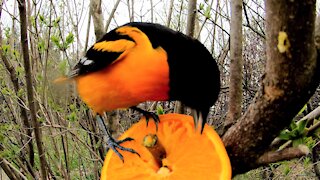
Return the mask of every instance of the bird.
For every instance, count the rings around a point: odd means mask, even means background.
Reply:
[[[220,90],[220,74],[217,62],[203,44],[198,40],[159,24],[142,22],[131,22],[111,30],[89,48],[85,54],[74,67],[68,77],[75,80],[78,93],[82,100],[98,115],[97,118],[101,123],[101,114],[108,111],[125,108],[131,108],[151,117],[158,123],[158,118],[154,114],[136,107],[140,103],[147,101],[163,101],[176,100],[180,101],[185,105],[197,111],[197,117],[195,117],[195,126],[200,125],[200,131],[202,132],[210,109],[217,100]],[[120,146],[121,142],[133,140],[130,138],[120,141],[115,141],[107,131],[109,139],[109,145],[118,155],[123,161],[123,158],[116,148],[136,153],[134,150]]]

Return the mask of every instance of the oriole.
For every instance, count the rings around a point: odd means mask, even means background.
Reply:
[[[219,70],[216,62],[205,46],[197,40],[158,24],[137,22],[132,22],[119,27],[107,33],[88,50],[86,54],[78,63],[74,68],[70,76],[76,81],[78,93],[85,103],[97,113],[101,114],[105,111],[109,111],[120,108],[126,108],[134,106],[145,101],[154,101],[177,100],[194,109],[202,113],[203,119],[201,123],[201,132],[202,132],[209,109],[216,102],[220,89],[220,79]]]

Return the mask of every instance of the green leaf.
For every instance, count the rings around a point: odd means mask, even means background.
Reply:
[[[11,29],[9,27],[5,27],[4,29],[6,38],[9,39],[10,39]]]
[[[38,81],[42,81],[43,80],[43,76],[41,74],[37,74],[36,78],[37,78]]]
[[[290,134],[291,134],[292,138],[291,136],[291,139],[295,139],[301,136],[300,133],[297,128],[293,130],[292,130]]]
[[[311,161],[311,158],[307,156],[305,157],[304,158],[303,162],[304,166],[305,166],[309,165]]]
[[[102,141],[103,140],[99,139],[95,146],[95,148],[100,148],[98,147],[102,146]]]
[[[36,119],[38,120],[37,121],[41,123],[43,123],[45,121],[44,117],[40,117]]]
[[[17,93],[18,98],[19,97],[23,97],[24,96],[24,92],[25,92],[23,88],[19,89],[19,91]]]
[[[53,25],[54,27],[58,27],[59,23],[61,19],[61,17],[59,17],[53,21]]]
[[[315,145],[317,142],[316,138],[315,140],[312,136],[308,137],[304,137],[304,141],[306,146],[310,149],[312,149]]]
[[[298,122],[297,123],[297,130],[301,136],[302,135],[304,134],[306,130],[307,120],[303,120]]]
[[[158,105],[157,108],[157,114],[159,115],[164,114],[164,110],[162,106],[160,105]]]
[[[307,104],[306,103],[300,111],[299,111],[297,115],[299,115],[303,113],[307,108]]]
[[[293,120],[290,124],[290,129],[293,130],[297,128],[297,125]]]
[[[24,73],[24,68],[20,66],[17,66],[16,69],[16,75],[18,76],[22,76]]]
[[[204,4],[202,3],[200,3],[199,8],[199,10],[203,10],[204,8]]]
[[[74,36],[71,32],[67,35],[66,40],[67,46],[73,42],[74,40]]]
[[[76,110],[76,105],[74,104],[70,104],[69,107],[71,111],[76,111],[77,109]]]
[[[283,173],[286,175],[288,175],[290,173],[291,169],[287,164],[285,164],[284,168],[283,172],[284,171]]]
[[[43,53],[45,50],[45,43],[42,39],[39,43],[38,41],[38,49],[40,53]]]
[[[290,131],[286,129],[286,130],[281,131],[278,137],[283,140],[289,140],[293,137],[292,136]]]
[[[204,15],[207,19],[211,18],[211,8],[208,6],[205,11],[204,14]]]
[[[76,112],[72,112],[67,116],[67,120],[73,122],[77,120],[78,119],[77,116]]]
[[[7,54],[10,50],[10,45],[2,45],[1,48],[4,54]]]
[[[15,50],[13,50],[13,54],[17,60],[18,59],[20,58],[20,54],[19,51]]]
[[[31,16],[30,20],[31,18],[31,23],[32,27],[36,27],[35,17],[34,16]]]
[[[41,22],[45,23],[45,19],[43,15],[39,15],[40,22]]]
[[[60,46],[60,41],[58,37],[56,35],[52,35],[51,38],[50,38],[53,43],[59,48],[60,48],[61,44]]]
[[[301,144],[305,144],[304,138],[302,137],[303,138],[294,139],[292,142],[293,147],[296,147]]]

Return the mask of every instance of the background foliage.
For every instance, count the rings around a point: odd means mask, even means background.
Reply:
[[[74,1],[60,0],[54,1],[30,0],[26,2],[28,39],[36,113],[36,118],[40,125],[41,136],[48,176],[54,179],[98,179],[100,171],[106,151],[106,144],[92,113],[76,94],[74,84],[53,84],[54,79],[69,72],[72,67],[90,46],[95,42],[97,35],[94,27],[97,23],[94,16],[100,17],[103,33],[130,21],[142,21],[159,23],[179,31],[185,32],[188,13],[187,8],[187,2],[182,0],[142,0],[136,1],[132,0],[102,1],[97,0],[85,1]],[[34,134],[34,127],[31,122],[26,87],[26,73],[24,68],[20,35],[20,21],[17,1],[1,0],[1,37],[0,41],[1,49],[0,74],[0,164],[2,169],[9,168],[12,172],[12,176],[21,179],[33,179],[40,176],[40,162]],[[319,115],[309,119],[301,119],[320,106],[320,87],[315,94],[301,110],[288,128],[282,131],[274,144],[274,148],[282,149],[303,144],[307,146],[312,153],[307,156],[293,160],[274,163],[252,171],[234,179],[275,179],[290,178],[313,179],[320,178],[318,165],[320,161],[319,154],[320,150],[319,139]],[[224,121],[227,115],[230,67],[229,46],[230,34],[230,0],[206,0],[198,2],[194,37],[200,40],[208,49],[218,62],[221,73],[222,91],[218,101],[210,111],[209,124],[214,126],[220,134],[224,132]],[[242,24],[243,32],[243,90],[242,113],[252,101],[258,88],[263,75],[266,60],[265,43],[265,12],[264,1],[258,0],[243,0],[243,20]],[[106,113],[108,124],[112,127],[113,135],[117,136],[140,118],[140,114],[129,110],[119,110]],[[175,111],[175,102],[146,102],[139,106],[152,111],[167,113]],[[90,9],[95,2],[101,5]],[[0,173],[0,179],[5,178],[5,173]]]

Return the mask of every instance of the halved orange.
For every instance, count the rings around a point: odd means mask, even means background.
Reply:
[[[101,180],[113,180],[144,179],[157,180],[166,179],[179,180],[194,179],[199,180],[203,179],[226,180],[231,179],[231,167],[229,158],[222,142],[217,133],[210,127],[206,125],[202,134],[195,130],[192,116],[177,114],[160,115],[160,120],[157,133],[154,121],[150,121],[147,128],[145,119],[142,119],[123,134],[119,139],[123,139],[127,137],[131,137],[135,139],[129,142],[125,142],[121,145],[135,150],[139,153],[141,157],[132,153],[118,150],[124,157],[124,162],[112,151],[108,152],[105,159],[101,174]],[[143,145],[144,138],[150,134],[155,134],[165,153],[165,157],[153,157],[158,155]],[[153,141],[149,139],[144,140],[148,142]]]

